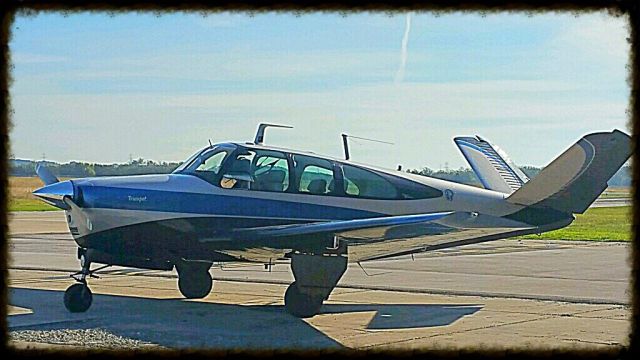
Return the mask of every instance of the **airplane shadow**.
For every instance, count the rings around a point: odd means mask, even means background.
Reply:
[[[357,312],[376,311],[376,315],[369,323],[366,328],[370,330],[386,330],[401,329],[420,328],[450,325],[464,316],[473,314],[483,308],[481,305],[455,304],[440,305],[436,304],[424,305],[420,304],[378,305],[342,305],[328,304],[323,306],[322,314],[348,313]]]
[[[282,305],[236,305],[191,301],[180,299],[162,299],[94,294],[93,305],[86,313],[70,313],[63,307],[63,291],[9,288],[9,304],[34,310],[32,314],[12,315],[7,318],[9,330],[101,329],[116,335],[173,348],[311,349],[326,348],[339,348],[343,346],[306,322],[288,314]],[[429,327],[449,325],[466,315],[470,315],[481,309],[482,305],[453,305],[377,304],[357,305],[328,304],[322,307],[322,314],[334,314],[376,311],[376,315],[367,326],[369,330],[386,330]]]

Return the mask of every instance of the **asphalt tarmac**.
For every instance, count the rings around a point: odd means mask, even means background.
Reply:
[[[622,197],[620,198],[599,198],[589,207],[612,207],[627,206],[631,206],[632,202],[630,198],[628,197]]]
[[[261,265],[219,264],[210,269],[215,280],[213,292],[202,300],[184,300],[177,289],[175,272],[153,271],[115,267],[101,271],[100,278],[88,280],[94,295],[93,306],[84,314],[68,314],[62,303],[63,291],[74,282],[68,275],[79,269],[75,244],[68,232],[62,211],[10,213],[10,303],[8,323],[9,331],[76,329],[101,329],[118,336],[170,348],[243,348],[248,349],[285,348],[352,348],[356,349],[482,347],[584,348],[625,346],[629,343],[630,319],[630,246],[624,243],[502,240],[391,260],[351,264],[319,315],[309,319],[298,319],[287,314],[283,307],[283,293],[293,279],[288,264],[277,264],[268,269]],[[13,341],[12,345],[21,348],[37,345],[33,342]]]

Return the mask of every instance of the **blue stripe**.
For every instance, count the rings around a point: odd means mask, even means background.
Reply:
[[[82,208],[100,208],[187,213],[197,214],[229,216],[273,217],[295,219],[320,219],[331,220],[352,219],[382,216],[386,214],[348,208],[296,202],[245,197],[168,191],[92,186],[82,186]]]

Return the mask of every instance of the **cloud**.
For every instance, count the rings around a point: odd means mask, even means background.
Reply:
[[[167,97],[163,104],[168,107],[211,109],[223,108],[240,111],[256,111],[269,114],[291,114],[298,113],[306,117],[321,116],[327,112],[352,116],[356,115],[366,117],[367,120],[403,117],[408,120],[415,119],[467,120],[472,119],[507,119],[511,120],[540,118],[540,121],[583,121],[585,117],[604,116],[608,117],[624,115],[624,107],[620,110],[617,102],[598,102],[584,103],[584,99],[576,95],[574,99],[557,100],[555,94],[576,91],[575,87],[565,83],[549,81],[479,81],[475,82],[430,83],[407,83],[391,85],[369,85],[355,86],[334,90],[295,92],[247,92],[239,94],[201,95],[179,95]]]
[[[411,56],[412,78],[393,84],[388,79],[398,67],[397,17],[372,19],[397,31],[382,39],[372,36],[372,41],[389,44],[375,48],[299,49],[288,51],[259,51],[260,46],[234,47],[224,50],[214,46],[186,47],[180,44],[139,52],[117,51],[105,57],[73,56],[68,59],[35,50],[29,53],[13,52],[16,77],[11,89],[14,110],[11,139],[16,155],[38,157],[43,153],[62,160],[76,158],[93,161],[127,161],[129,154],[163,160],[180,160],[211,138],[214,142],[232,139],[251,140],[259,121],[295,125],[295,130],[272,131],[267,142],[341,156],[340,132],[394,142],[396,146],[356,145],[352,150],[355,160],[394,167],[397,160],[407,167],[435,166],[446,161],[456,168],[455,159],[464,162],[451,142],[451,136],[481,134],[506,149],[517,163],[541,165],[588,131],[624,128],[627,116],[623,65],[628,58],[624,17],[582,16],[560,24],[539,20],[542,25],[520,31],[526,36],[494,30],[500,39],[471,33],[466,41],[479,39],[492,46],[465,47],[460,34],[451,29],[461,26],[458,19],[449,20],[444,29],[440,24],[444,19],[407,23],[401,47],[401,71],[406,64],[410,29],[413,25]],[[234,28],[250,18],[240,16],[198,18],[202,26]],[[29,64],[65,61],[64,66],[34,66]],[[505,17],[489,16],[489,20],[501,25]],[[419,45],[429,38],[429,54]],[[110,144],[109,149],[98,145],[98,139]],[[478,25],[486,26],[484,20],[473,17]],[[428,26],[430,31],[416,31],[419,26]],[[508,17],[510,27],[520,22]],[[557,31],[551,43],[548,34]]]
[[[481,81],[438,84],[402,83],[398,84],[355,86],[335,90],[248,92],[232,94],[107,94],[14,96],[14,128],[11,135],[14,152],[22,157],[36,156],[45,151],[51,158],[99,161],[126,161],[130,152],[146,158],[178,161],[205,144],[209,137],[214,142],[230,140],[251,141],[258,122],[269,122],[293,125],[296,129],[271,132],[266,142],[341,157],[340,132],[394,142],[395,146],[369,144],[357,145],[352,151],[355,160],[393,168],[400,162],[406,167],[435,166],[447,160],[452,167],[466,166],[450,141],[453,136],[481,134],[502,147],[520,164],[542,165],[575,140],[589,131],[619,128],[624,130],[626,101],[603,100],[598,98],[585,99],[564,83],[548,81]],[[98,144],[98,138],[110,145],[111,150],[105,151]],[[571,93],[575,95],[557,99],[555,93]],[[60,146],[61,136],[74,141]]]
[[[168,54],[143,57],[123,57],[111,59],[99,59],[80,64],[75,70],[50,72],[46,75],[51,79],[56,78],[63,80],[105,80],[129,79],[139,81],[143,78],[220,81],[240,81],[290,79],[320,79],[324,76],[356,75],[367,76],[383,75],[393,61],[394,52],[374,52],[315,51],[297,52],[279,52],[223,51],[210,53]]]
[[[602,12],[579,16],[562,32],[557,36],[551,44],[561,48],[571,48],[580,51],[585,55],[594,57],[596,59],[608,59],[611,61],[620,61],[624,63],[627,61],[630,49],[630,44],[627,40],[630,35],[628,16],[615,17]]]
[[[404,77],[408,53],[408,42],[411,26],[411,13],[408,13],[406,17],[406,23],[405,30],[402,41],[401,50],[401,63],[394,80],[397,83],[403,81]]]

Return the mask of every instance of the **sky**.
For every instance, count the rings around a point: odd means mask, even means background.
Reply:
[[[450,168],[469,167],[451,139],[458,135],[481,136],[504,150],[517,165],[544,166],[586,133],[618,129],[630,133],[627,113],[630,91],[627,81],[629,56],[628,19],[597,12],[574,14],[560,12],[535,14],[513,13],[480,14],[455,12],[437,15],[428,12],[360,13],[169,13],[161,15],[148,13],[69,13],[43,12],[35,16],[16,16],[10,42],[13,82],[9,90],[13,109],[10,143],[13,156],[20,159],[45,159],[60,162],[120,163],[141,157],[158,161],[181,161],[210,142],[252,141],[259,122],[292,125],[293,129],[267,129],[264,143],[343,158],[341,133],[390,142],[394,145],[356,140],[350,141],[351,160],[391,168]]]

